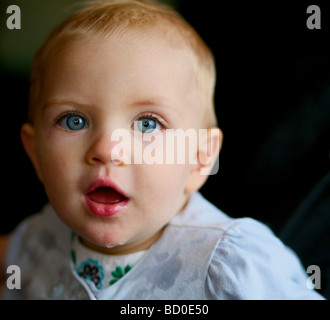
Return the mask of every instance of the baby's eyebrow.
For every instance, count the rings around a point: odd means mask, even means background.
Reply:
[[[164,103],[161,99],[153,98],[149,99],[150,98],[144,99],[138,100],[128,105],[132,107],[137,106],[154,105],[163,105]]]
[[[66,105],[76,107],[93,107],[93,105],[85,103],[79,102],[74,101],[70,100],[50,99],[52,100],[49,100],[44,104],[42,108],[42,112],[43,112],[48,108],[55,107],[58,105]]]

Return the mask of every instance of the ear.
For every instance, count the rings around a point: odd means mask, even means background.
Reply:
[[[209,175],[217,174],[218,168],[218,156],[221,149],[223,138],[222,131],[218,128],[213,127],[203,130],[199,130],[202,132],[199,138],[199,141],[197,149],[197,164],[193,165],[186,185],[185,192],[190,193],[199,190],[203,186],[207,179]]]
[[[22,125],[21,130],[21,140],[24,148],[33,165],[37,175],[40,181],[42,182],[42,178],[38,159],[36,149],[35,129],[34,126],[29,123],[26,123]]]

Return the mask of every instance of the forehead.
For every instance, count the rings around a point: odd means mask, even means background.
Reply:
[[[61,50],[53,54],[46,68],[42,92],[44,104],[49,99],[71,99],[79,97],[80,100],[85,100],[89,103],[93,99],[93,104],[98,103],[104,104],[108,100],[132,100],[136,99],[142,100],[158,100],[162,98],[178,108],[183,109],[189,106],[189,113],[194,112],[198,100],[193,66],[187,54],[180,48],[176,48],[173,44],[163,40],[159,32],[151,32],[142,35],[132,34],[125,37],[118,37],[114,36],[106,40],[95,37],[86,37],[82,39],[72,39],[63,45]],[[95,101],[96,96],[101,101]],[[126,101],[131,103],[135,101]]]

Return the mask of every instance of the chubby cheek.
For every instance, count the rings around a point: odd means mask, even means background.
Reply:
[[[185,165],[167,164],[169,165],[141,165],[136,169],[134,182],[142,212],[149,216],[149,219],[153,220],[162,217],[162,220],[170,220],[177,211],[181,209],[182,202],[184,198],[184,194],[185,182],[189,173],[189,168]]]
[[[75,189],[74,181],[76,180],[78,174],[79,166],[77,159],[79,159],[79,151],[73,146],[62,144],[57,140],[51,137],[39,144],[38,152],[39,156],[40,170],[44,186],[49,199],[54,206],[57,206],[64,202],[68,205],[67,199],[71,197],[72,193]]]

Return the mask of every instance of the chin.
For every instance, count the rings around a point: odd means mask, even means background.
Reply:
[[[110,234],[111,235],[102,235],[98,234],[96,235],[91,235],[87,236],[82,234],[82,238],[86,241],[84,241],[85,245],[89,245],[90,247],[94,247],[94,249],[97,249],[97,247],[102,248],[109,249],[124,245],[127,243],[127,240],[122,238],[123,237],[117,238]]]

